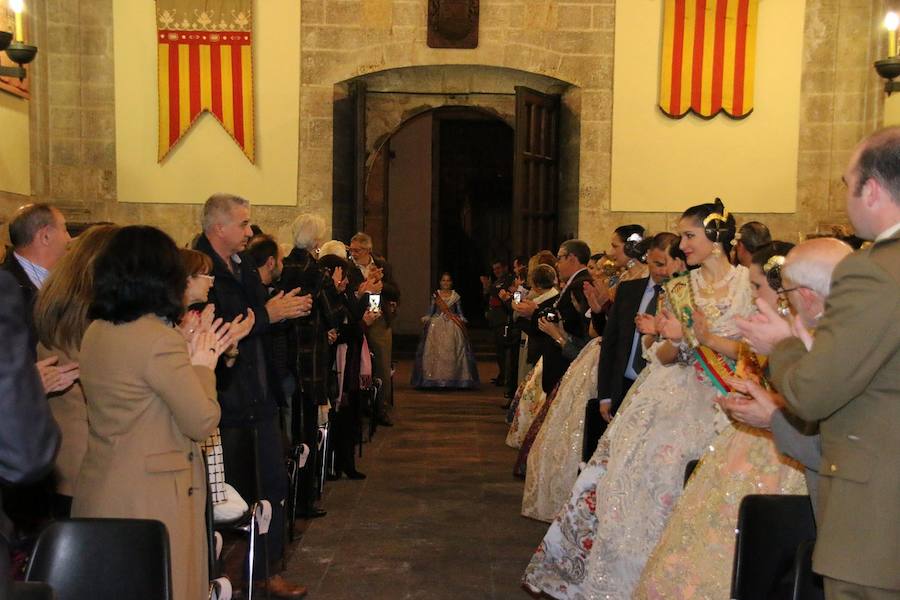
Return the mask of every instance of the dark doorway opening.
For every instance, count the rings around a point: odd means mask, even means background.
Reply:
[[[501,120],[473,110],[455,109],[436,112],[434,121],[433,154],[434,217],[432,234],[435,241],[432,273],[436,280],[443,271],[449,271],[454,277],[456,289],[463,299],[463,310],[472,327],[484,324],[484,308],[480,276],[489,274],[491,262],[498,259],[510,262],[512,255],[512,214],[514,133],[512,128]]]

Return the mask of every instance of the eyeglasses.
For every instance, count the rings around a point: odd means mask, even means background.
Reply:
[[[562,253],[556,256],[556,258],[560,261],[563,260],[569,256],[569,253]]]

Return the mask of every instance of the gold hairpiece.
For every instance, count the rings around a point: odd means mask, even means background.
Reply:
[[[785,256],[779,255],[774,255],[768,259],[763,267],[763,271],[766,275],[775,268],[780,268],[784,266],[785,260]]]
[[[711,213],[703,220],[703,224],[704,228],[708,227],[709,223],[713,221],[719,221],[726,222],[729,215],[728,210],[723,210],[722,214],[718,213]]]

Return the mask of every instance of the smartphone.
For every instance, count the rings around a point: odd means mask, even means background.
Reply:
[[[381,294],[369,294],[369,310],[374,311],[372,312],[377,312],[381,310]]]
[[[522,295],[521,291],[518,291],[514,292],[513,297],[515,303],[520,303],[522,300]]]

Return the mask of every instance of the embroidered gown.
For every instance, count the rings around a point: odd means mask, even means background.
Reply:
[[[714,401],[717,393],[703,370],[693,363],[664,365],[657,360],[655,343],[645,353],[648,363],[626,397],[618,413],[602,437],[591,460],[575,482],[571,497],[555,518],[524,574],[524,583],[529,589],[562,599],[630,599],[647,560],[655,546],[682,491],[685,463],[700,457],[704,449],[730,423]],[[721,301],[706,300],[698,296],[697,306],[706,313],[711,333],[736,339],[735,317],[751,314],[753,305],[747,270],[738,266]],[[686,279],[695,291],[699,287],[695,270]]]
[[[475,358],[467,336],[460,324],[465,323],[460,302],[460,296],[453,290],[449,298],[444,300],[448,310],[458,320],[459,325],[440,309],[434,296],[427,316],[423,317],[424,326],[417,352],[411,383],[415,388],[450,388],[463,389],[479,387],[479,378]]]
[[[513,448],[519,449],[534,419],[542,408],[546,400],[546,395],[543,390],[542,385],[543,359],[541,357],[535,366],[520,385],[513,402],[515,409],[507,435],[506,444]]]
[[[578,468],[582,455],[585,408],[588,399],[595,397],[597,392],[597,375],[601,344],[600,338],[593,338],[582,350],[569,367],[561,381],[556,401],[552,404],[527,458],[526,478],[522,506],[522,514],[527,517],[550,522],[567,500],[578,473]]]

